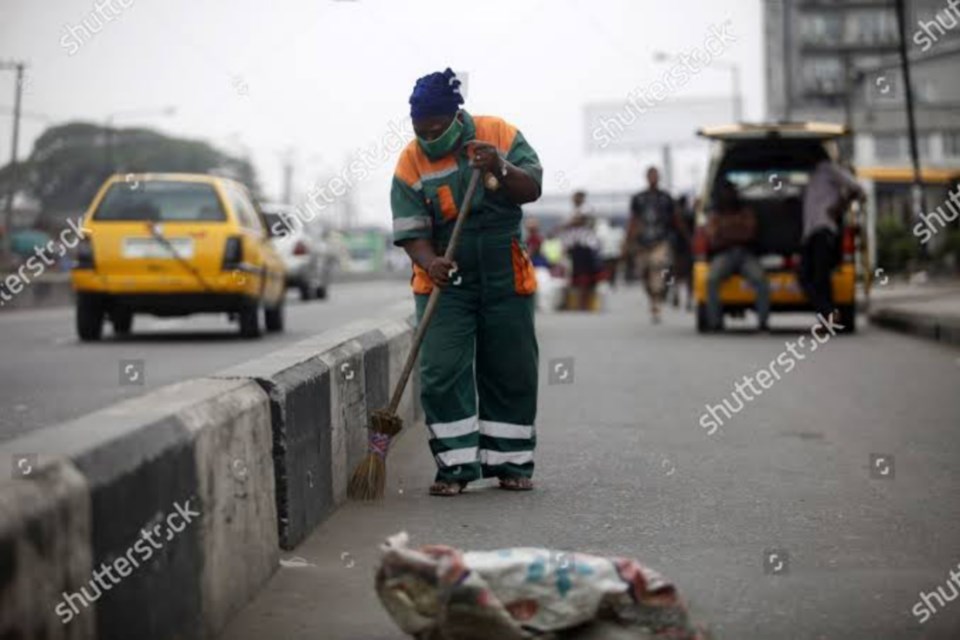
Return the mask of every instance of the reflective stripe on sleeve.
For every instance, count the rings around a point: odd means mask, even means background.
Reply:
[[[419,182],[422,184],[423,181],[443,178],[460,170],[457,166],[452,166],[441,170],[425,174],[421,174]]]
[[[398,217],[393,220],[393,229],[395,233],[399,233],[423,230],[428,230],[432,228],[432,221],[430,217],[426,216],[411,216],[407,217]]]

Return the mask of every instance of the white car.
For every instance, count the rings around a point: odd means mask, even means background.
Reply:
[[[316,298],[323,299],[327,297],[330,278],[336,259],[324,237],[324,232],[314,224],[306,226],[297,219],[294,208],[288,205],[278,204],[261,204],[261,209],[269,227],[272,231],[272,241],[284,264],[286,272],[286,284],[288,288],[296,288],[304,301]]]

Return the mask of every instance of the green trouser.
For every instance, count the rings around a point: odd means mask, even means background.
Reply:
[[[444,288],[438,306],[424,340],[420,357],[421,398],[430,435],[430,448],[437,464],[437,482],[468,482],[484,477],[531,477],[534,469],[535,427],[538,380],[538,349],[534,324],[534,297],[530,288],[532,270],[515,231],[466,228],[455,258],[459,269],[450,285]],[[417,317],[421,318],[429,295],[420,294],[416,296]],[[529,268],[526,280],[516,271]]]

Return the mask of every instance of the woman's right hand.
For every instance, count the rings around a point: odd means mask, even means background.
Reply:
[[[444,287],[450,283],[450,271],[456,269],[456,263],[441,256],[437,256],[431,261],[427,270],[432,281],[439,287]]]

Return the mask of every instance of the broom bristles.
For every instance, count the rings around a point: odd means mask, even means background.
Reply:
[[[347,487],[348,497],[355,500],[369,501],[382,499],[385,495],[386,475],[386,466],[385,461],[390,441],[402,428],[402,422],[399,417],[385,410],[372,411],[369,429],[369,451],[359,465],[354,469]]]
[[[382,499],[385,493],[386,475],[386,469],[385,460],[379,455],[371,452],[367,454],[353,472],[347,488],[348,497],[354,500],[372,501]]]

